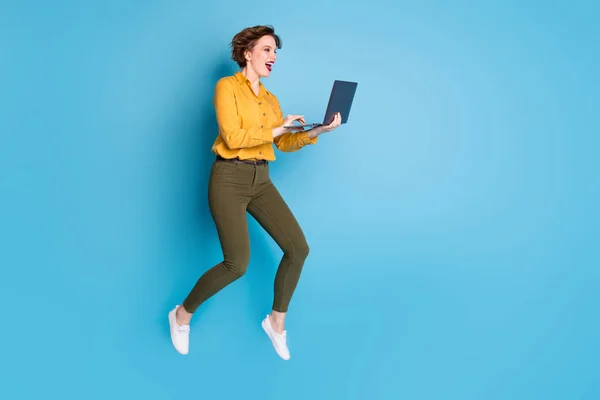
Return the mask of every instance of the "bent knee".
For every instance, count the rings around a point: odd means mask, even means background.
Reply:
[[[303,260],[307,258],[310,251],[309,246],[306,241],[300,241],[291,244],[288,248],[284,250],[286,256],[294,259]]]
[[[249,257],[238,257],[234,259],[228,259],[223,261],[223,266],[227,271],[235,276],[235,278],[240,278],[246,273],[249,261]]]
[[[306,258],[308,257],[310,250],[308,243],[306,241],[299,245],[296,250],[298,254],[299,257]]]

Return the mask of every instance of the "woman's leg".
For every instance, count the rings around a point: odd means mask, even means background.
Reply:
[[[249,241],[247,225],[246,207],[250,199],[253,174],[246,168],[241,168],[236,164],[223,161],[216,161],[213,165],[209,185],[209,205],[218,233],[223,253],[223,261],[214,266],[202,275],[183,302],[182,306],[177,306],[168,314],[172,342],[177,351],[183,354],[189,354],[189,342],[190,322],[192,315],[200,304],[223,288],[239,278],[245,273],[249,260]]]
[[[268,179],[262,186],[255,197],[254,196],[248,205],[248,211],[271,236],[281,248],[284,254],[279,264],[274,283],[274,296],[271,316],[271,322],[275,331],[282,333],[284,329],[284,320],[293,294],[298,283],[305,260],[309,253],[309,247],[302,230],[292,212],[272,182]]]
[[[217,161],[211,172],[211,177],[209,185],[209,205],[219,237],[223,254],[223,261],[214,266],[203,274],[198,280],[184,301],[178,313],[178,320],[185,324],[189,324],[191,316],[203,302],[245,274],[249,262],[250,250],[247,221],[246,208],[251,196],[251,187],[253,175],[251,166],[221,161]]]

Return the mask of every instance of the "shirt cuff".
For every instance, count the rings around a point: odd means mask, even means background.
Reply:
[[[299,136],[299,138],[300,142],[304,145],[309,145],[316,144],[318,141],[318,136],[315,137],[311,139],[309,136],[308,130],[303,132],[302,132],[295,134]]]

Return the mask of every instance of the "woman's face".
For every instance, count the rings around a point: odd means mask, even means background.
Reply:
[[[246,53],[247,64],[250,64],[251,68],[261,77],[268,77],[271,71],[273,65],[276,59],[276,43],[273,37],[268,35],[259,39],[251,51]]]

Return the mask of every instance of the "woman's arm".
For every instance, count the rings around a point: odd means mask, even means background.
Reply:
[[[283,151],[294,151],[298,150],[306,145],[317,143],[318,137],[322,134],[338,128],[341,124],[342,118],[340,113],[336,113],[333,117],[332,121],[327,125],[320,125],[309,130],[300,132],[295,134],[284,134],[282,137],[275,139],[276,146]]]
[[[281,151],[286,152],[293,152],[299,150],[307,145],[317,144],[318,138],[318,134],[312,137],[311,133],[315,128],[310,130],[297,133],[286,133],[280,136],[275,139],[275,144],[277,148]]]
[[[276,133],[280,133],[274,140],[275,145],[280,151],[287,152],[291,152],[299,150],[307,145],[316,144],[318,140],[318,134],[319,136],[318,128],[314,128],[309,130],[296,133],[291,132],[283,127],[286,123],[277,98],[275,98],[275,109],[278,116],[278,126],[275,130],[283,129],[282,133],[276,130]]]

